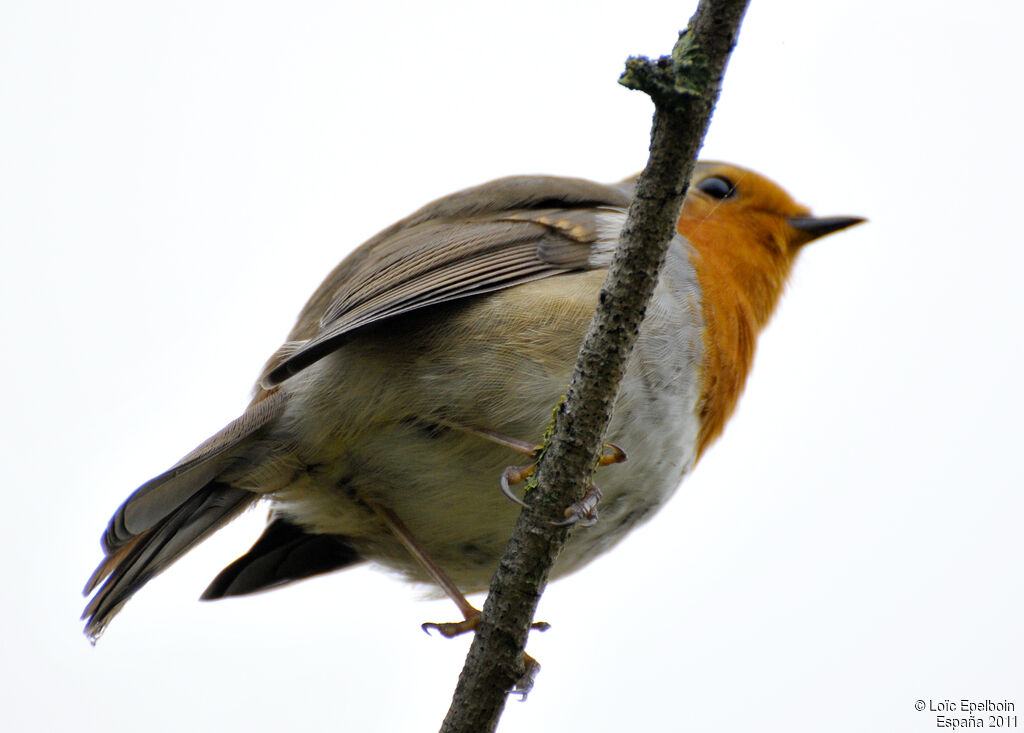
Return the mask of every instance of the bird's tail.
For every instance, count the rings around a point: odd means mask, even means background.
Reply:
[[[81,617],[86,621],[85,633],[94,643],[117,612],[142,586],[189,550],[257,501],[259,494],[221,482],[219,478],[236,460],[240,451],[254,434],[279,415],[284,405],[283,392],[262,393],[240,417],[201,445],[171,469],[141,486],[119,508],[111,519],[101,541],[105,556],[86,584],[84,594],[93,594]]]
[[[190,549],[228,522],[257,500],[258,496],[248,491],[215,482],[211,482],[193,495],[153,527],[134,537],[121,547],[109,552],[88,581],[84,591],[87,596],[99,586],[81,617],[86,620],[85,633],[94,644],[111,619],[134,594],[139,589]]]

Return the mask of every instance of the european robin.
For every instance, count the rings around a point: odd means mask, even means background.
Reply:
[[[269,525],[251,549],[219,574],[202,596],[205,600],[251,593],[370,560],[401,571],[413,580],[435,583],[456,600],[467,619],[475,612],[460,594],[485,590],[519,509],[498,490],[498,479],[543,432],[565,388],[629,205],[633,179],[611,186],[573,178],[524,176],[504,178],[441,198],[379,233],[343,260],[311,297],[284,345],[268,360],[247,411],[164,473],[140,486],[115,512],[101,541],[105,557],[86,585],[86,632],[93,641],[132,594],[192,547],[262,498],[271,502]],[[863,221],[854,217],[817,218],[767,178],[734,165],[700,162],[621,388],[607,438],[627,452],[629,461],[601,469],[600,521],[574,532],[553,570],[553,578],[570,573],[609,549],[663,505],[721,431],[742,392],[759,333],[772,314],[797,255],[806,243]]]

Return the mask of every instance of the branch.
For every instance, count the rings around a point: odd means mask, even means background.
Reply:
[[[569,535],[569,528],[550,525],[563,517],[565,508],[583,499],[602,450],[604,436],[626,364],[675,228],[696,158],[708,126],[730,53],[735,43],[748,0],[702,0],[687,30],[681,33],[671,56],[654,61],[630,57],[620,83],[648,93],[655,103],[650,160],[638,182],[615,257],[601,293],[599,304],[578,358],[567,395],[556,411],[554,423],[537,467],[536,490],[527,493],[532,506],[521,513],[492,581],[475,636],[442,729],[442,733],[494,731],[508,695],[524,672],[523,651],[533,615],[552,566]]]

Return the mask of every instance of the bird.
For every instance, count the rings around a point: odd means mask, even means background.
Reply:
[[[210,600],[264,591],[370,561],[452,597],[465,619],[435,626],[448,636],[471,628],[476,612],[464,595],[486,590],[519,509],[498,487],[504,471],[532,451],[565,389],[624,222],[637,177],[609,185],[576,178],[534,175],[505,177],[440,198],[380,232],[346,256],[309,298],[282,347],[267,360],[244,413],[164,472],[140,486],[116,510],[100,540],[105,555],[86,585],[85,633],[94,644],[116,613],[138,590],[197,544],[261,500],[270,503],[267,526],[250,550],[219,572],[200,598]],[[600,470],[600,518],[576,526],[550,577],[568,575],[610,549],[661,508],[723,430],[745,386],[759,335],[771,318],[798,255],[808,243],[865,221],[855,216],[816,217],[770,179],[743,167],[718,161],[697,161],[666,259],[617,397],[606,439],[624,452]]]

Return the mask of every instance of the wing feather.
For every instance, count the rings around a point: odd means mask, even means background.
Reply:
[[[289,339],[290,347],[277,353],[266,366],[260,385],[270,389],[339,347],[354,330],[419,309],[593,266],[591,244],[618,235],[605,227],[601,215],[627,207],[629,194],[619,187],[566,178],[528,176],[502,179],[440,199],[369,240],[341,263],[309,301]]]

